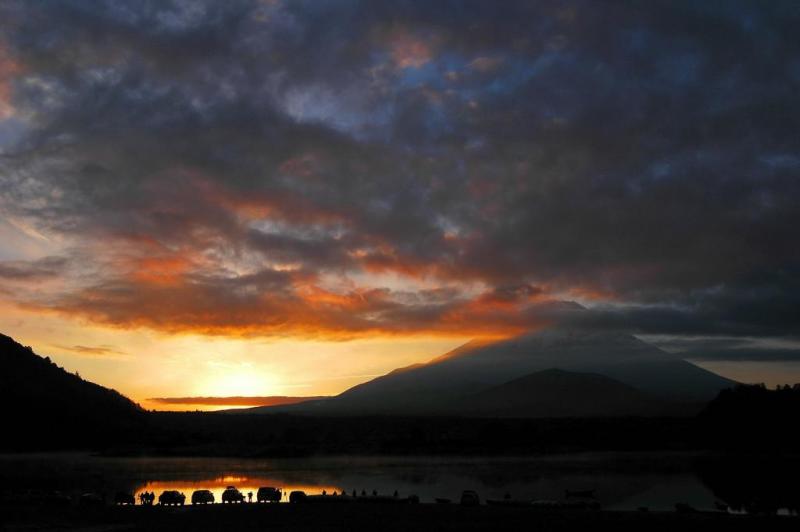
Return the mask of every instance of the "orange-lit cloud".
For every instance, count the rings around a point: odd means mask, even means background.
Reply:
[[[280,220],[297,223],[325,223],[341,221],[347,217],[341,212],[322,207],[300,194],[282,190],[266,191],[253,190],[249,191],[237,191],[225,186],[217,181],[203,177],[191,179],[192,185],[203,203],[224,209],[246,221],[264,219]],[[297,172],[309,176],[312,169],[302,166],[309,161],[283,162],[280,170]]]
[[[95,322],[121,328],[141,327],[173,333],[194,333],[235,336],[277,336],[341,340],[376,335],[508,336],[536,328],[547,322],[546,312],[539,312],[537,306],[550,304],[546,296],[527,286],[500,292],[493,290],[468,299],[455,292],[420,292],[413,295],[382,288],[357,289],[345,292],[335,292],[321,287],[294,273],[271,270],[252,275],[230,278],[176,276],[171,283],[165,283],[162,278],[136,277],[111,281],[68,294],[45,305],[28,303],[29,307],[88,319]]]
[[[143,257],[135,260],[134,265],[133,276],[138,280],[150,284],[172,284],[178,282],[192,267],[192,261],[182,256],[170,256],[166,257]]]

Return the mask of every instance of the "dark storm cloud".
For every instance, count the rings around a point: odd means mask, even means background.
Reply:
[[[690,360],[702,361],[763,362],[800,362],[800,347],[789,348],[767,347],[748,346],[726,350],[710,350],[706,348],[702,348],[695,351],[687,351],[679,354],[682,358]]]
[[[119,325],[228,331],[237,327],[272,335],[275,323],[290,331],[429,331],[501,327],[505,333],[555,320],[655,334],[796,336],[800,326],[800,248],[794,243],[800,222],[800,138],[800,44],[795,37],[800,10],[795,2],[545,2],[63,2],[3,4],[0,51],[12,59],[0,84],[10,87],[10,108],[27,133],[1,152],[2,211],[80,241],[85,257],[103,262],[103,272],[48,297],[45,306]],[[560,317],[540,307],[562,297],[582,297],[590,308]],[[449,286],[435,298],[414,283],[432,280]],[[405,286],[388,289],[374,276],[397,274]]]
[[[626,329],[632,332],[647,334],[735,335],[771,337],[799,337],[800,331],[797,326],[800,321],[800,275],[796,269],[752,277],[733,284],[722,284],[686,293],[674,291],[671,296],[665,296],[663,301],[634,304],[598,305],[562,316],[562,320],[588,328]]]
[[[44,258],[32,261],[0,261],[0,279],[11,281],[34,281],[57,277],[63,273],[67,266],[68,260],[62,257],[44,257]]]
[[[800,344],[780,345],[765,345],[757,340],[738,338],[686,338],[658,339],[654,340],[655,344],[664,349],[675,353],[683,358],[702,361],[742,361],[765,362],[800,362]]]

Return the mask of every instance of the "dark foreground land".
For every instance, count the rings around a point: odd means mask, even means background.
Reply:
[[[6,531],[83,530],[95,532],[108,531],[205,531],[228,530],[237,532],[258,531],[424,531],[515,530],[558,531],[562,530],[667,531],[683,531],[723,529],[732,532],[743,530],[773,531],[798,530],[800,519],[793,516],[732,515],[719,513],[623,512],[580,510],[550,510],[510,507],[419,504],[413,505],[383,504],[353,504],[331,505],[282,504],[267,507],[254,505],[166,508],[155,507],[57,508],[21,508],[5,509],[0,530]]]

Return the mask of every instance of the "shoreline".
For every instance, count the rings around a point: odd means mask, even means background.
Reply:
[[[435,530],[556,530],[577,529],[589,526],[612,527],[616,530],[675,530],[677,526],[687,530],[703,530],[711,526],[724,526],[726,530],[796,530],[800,520],[797,516],[769,515],[737,515],[718,512],[688,512],[585,510],[490,506],[464,507],[457,504],[382,504],[300,504],[256,504],[167,507],[132,506],[128,507],[3,507],[4,530],[41,531],[63,529],[102,531],[108,530],[155,531],[193,530],[197,531],[229,529],[239,531],[302,531]]]

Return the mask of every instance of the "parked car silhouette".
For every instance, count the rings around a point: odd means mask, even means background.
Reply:
[[[460,503],[463,506],[476,506],[480,505],[480,499],[478,495],[475,491],[470,490],[466,490],[462,492]]]
[[[307,498],[307,494],[303,491],[292,491],[289,496],[290,503],[295,503],[304,502]]]
[[[282,492],[281,488],[269,487],[259,487],[258,491],[256,496],[257,502],[280,502],[282,497]]]
[[[124,491],[120,491],[115,494],[114,500],[114,504],[119,505],[135,505],[135,499],[133,494]]]
[[[185,495],[179,491],[173,490],[168,490],[161,493],[158,499],[159,505],[166,506],[183,506],[185,502]]]
[[[227,486],[222,495],[222,503],[242,503],[244,500],[244,496],[238,489],[233,486]]]
[[[192,493],[191,502],[193,505],[200,504],[214,504],[215,500],[214,494],[210,490],[204,489],[200,490],[197,490]]]

